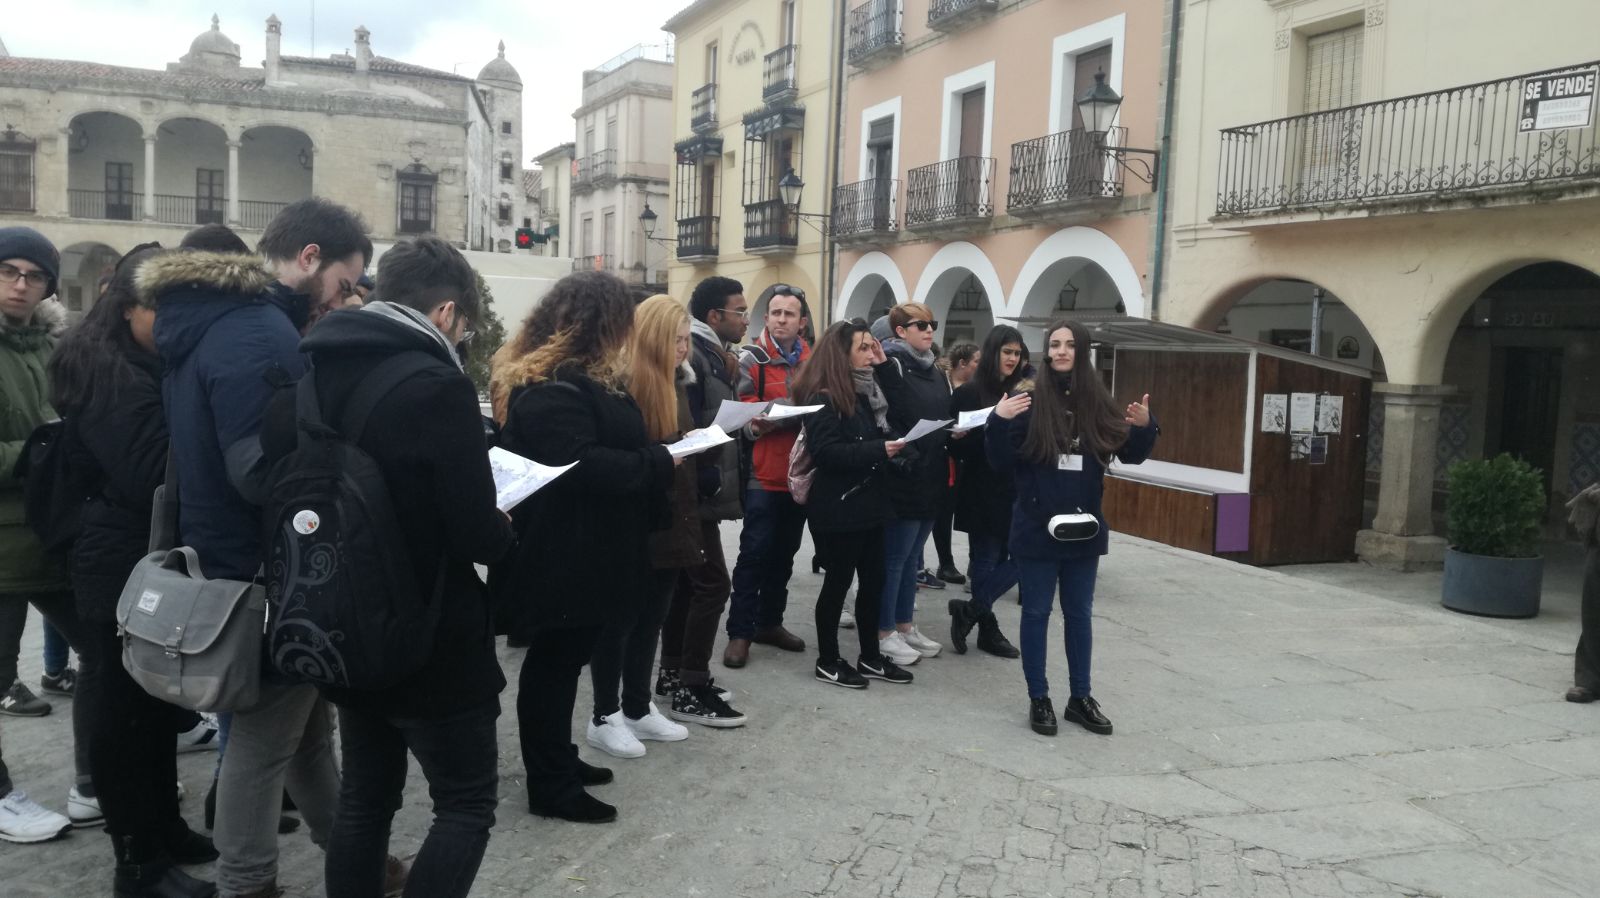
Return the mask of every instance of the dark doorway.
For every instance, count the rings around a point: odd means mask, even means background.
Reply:
[[[1503,393],[1498,444],[1495,454],[1508,453],[1541,470],[1546,496],[1550,495],[1559,408],[1562,361],[1562,350],[1555,348],[1519,348],[1504,348],[1503,373]]]

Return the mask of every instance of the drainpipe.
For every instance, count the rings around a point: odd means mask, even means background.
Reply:
[[[831,196],[839,182],[843,117],[845,102],[845,32],[848,15],[848,0],[840,0],[833,37],[833,57],[836,61],[836,71],[834,79],[835,101],[832,116],[830,145],[833,155],[830,173],[824,192],[824,214],[831,216]],[[835,308],[835,277],[838,249],[830,218],[824,220],[826,247],[823,261],[825,308],[824,327],[833,320]]]
[[[1160,148],[1160,164],[1157,174],[1156,195],[1157,208],[1155,225],[1156,241],[1152,265],[1152,281],[1148,317],[1153,320],[1159,320],[1159,303],[1165,275],[1169,194],[1169,174],[1171,167],[1171,133],[1175,116],[1175,90],[1181,30],[1181,0],[1172,0],[1170,11],[1170,33]]]
[[[1323,318],[1323,306],[1324,290],[1319,286],[1314,286],[1311,293],[1312,304],[1311,313],[1310,354],[1314,356],[1320,356],[1320,334]]]

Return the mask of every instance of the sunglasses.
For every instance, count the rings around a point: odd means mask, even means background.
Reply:
[[[773,286],[773,295],[789,295],[804,300],[806,296],[805,292],[801,289],[785,284],[781,284]]]
[[[938,328],[938,322],[934,321],[917,320],[913,320],[906,326],[928,331],[937,332]]]

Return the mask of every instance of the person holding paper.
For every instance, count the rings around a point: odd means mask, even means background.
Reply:
[[[822,410],[804,418],[805,447],[813,462],[814,472],[806,507],[813,541],[826,572],[815,610],[819,654],[814,674],[818,681],[848,688],[866,688],[868,678],[908,685],[913,677],[884,655],[869,622],[857,628],[861,650],[854,668],[839,655],[838,628],[843,604],[852,579],[857,579],[856,616],[862,622],[875,621],[883,584],[884,526],[891,514],[883,470],[906,445],[893,438],[888,419],[888,401],[873,375],[873,366],[886,364],[881,348],[860,322],[838,322],[825,331],[812,358],[796,378],[794,396],[808,403],[825,405]]]
[[[911,442],[904,466],[898,466],[887,481],[894,514],[885,531],[885,582],[877,623],[882,651],[897,663],[907,664],[940,654],[943,645],[922,634],[914,624],[915,602],[925,545],[933,529],[941,497],[948,485],[947,434],[942,428]],[[890,309],[889,322],[896,336],[882,345],[889,363],[876,367],[875,374],[889,400],[889,421],[898,433],[911,433],[920,420],[945,421],[950,408],[951,390],[948,380],[936,366],[932,348],[938,324],[928,307],[919,303],[903,303]]]
[[[1058,727],[1045,672],[1049,617],[1058,593],[1063,612],[1070,695],[1062,716],[1097,734],[1110,735],[1113,727],[1091,694],[1092,605],[1099,558],[1107,552],[1108,534],[1101,508],[1104,476],[1113,459],[1136,465],[1151,455],[1159,430],[1148,409],[1149,396],[1119,411],[1089,357],[1089,333],[1081,324],[1061,319],[1046,330],[1048,363],[1032,393],[1017,393],[999,401],[984,430],[985,450],[994,469],[1012,474],[1017,491],[1011,515],[1010,548],[1017,560],[1022,604],[1022,662],[1030,701],[1029,716],[1034,732],[1055,736]]]
[[[955,464],[953,456],[949,461],[950,474],[940,500],[932,536],[938,558],[938,566],[935,577],[942,582],[960,585],[967,583],[967,578],[956,566],[952,551],[953,520],[955,496]],[[938,362],[953,391],[970,381],[981,357],[979,347],[970,341],[954,345]]]
[[[733,573],[727,625],[728,641],[722,661],[730,669],[746,666],[752,642],[772,646],[787,651],[804,652],[806,642],[782,626],[794,560],[803,536],[806,512],[789,496],[787,478],[790,451],[798,433],[799,419],[775,422],[758,419],[751,423],[748,436],[752,439],[749,479],[745,491],[745,523],[741,532],[739,555]],[[739,398],[746,402],[788,401],[790,381],[812,353],[802,335],[809,317],[803,290],[783,283],[769,287],[764,330],[739,356]]]
[[[1011,477],[988,464],[981,432],[949,444],[958,465],[954,527],[968,534],[971,600],[952,599],[947,606],[951,615],[950,640],[958,655],[967,653],[967,636],[975,625],[978,630],[977,648],[1000,658],[1015,659],[1021,652],[1004,637],[992,609],[996,600],[1017,585],[1017,569],[1009,551],[1010,518],[1015,493]],[[951,413],[959,417],[961,413],[991,408],[1013,390],[1026,391],[1032,389],[1032,369],[1021,332],[1008,325],[998,325],[986,336],[974,378],[953,391]]]
[[[581,763],[570,737],[579,676],[605,627],[650,589],[649,533],[666,525],[675,462],[662,444],[651,440],[640,406],[623,390],[618,361],[633,326],[634,302],[623,281],[603,272],[578,272],[561,279],[531,313],[516,337],[496,354],[491,394],[504,448],[542,464],[557,466],[577,462],[577,467],[517,507],[512,515],[520,539],[516,552],[491,572],[491,581],[512,633],[530,643],[520,674],[517,710],[530,810],[536,814],[578,822],[608,822],[616,818],[616,808],[589,795],[583,787],[611,781],[611,771]]]

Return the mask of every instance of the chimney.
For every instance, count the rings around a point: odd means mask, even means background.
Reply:
[[[281,21],[274,15],[270,15],[266,22],[266,57],[264,63],[266,84],[270,85],[280,81],[280,65]]]
[[[363,26],[359,26],[355,31],[355,68],[358,80],[363,88],[368,87],[370,83],[370,67],[373,54],[371,50],[370,39],[370,31]]]

